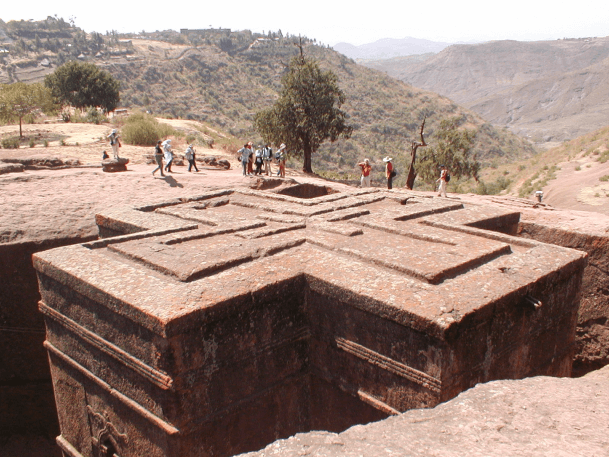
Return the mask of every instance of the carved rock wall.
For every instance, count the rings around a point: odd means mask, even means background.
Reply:
[[[307,199],[252,191],[221,190],[147,207],[109,209],[96,217],[101,233],[124,235],[35,254],[42,299],[40,307],[47,324],[47,341],[62,434],[57,441],[69,456],[113,452],[121,456],[161,456],[228,455],[261,447],[276,439],[317,427],[339,431],[355,423],[371,421],[412,408],[435,405],[482,381],[540,375],[569,376],[574,348],[574,334],[585,254],[484,229],[480,226],[514,234],[519,213],[438,199],[420,199],[374,189],[330,194]]]

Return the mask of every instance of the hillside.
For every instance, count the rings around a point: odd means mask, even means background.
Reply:
[[[573,39],[533,42],[499,41],[473,45],[453,45],[423,61],[411,59],[397,59],[363,63],[411,84],[444,95],[476,112],[495,126],[508,128],[513,132],[537,142],[555,142],[574,138],[605,126],[609,113],[609,80],[606,75],[609,67],[609,37],[601,38]]]
[[[504,194],[534,199],[534,192],[541,189],[544,193],[543,202],[559,208],[596,212],[609,214],[609,126],[562,144],[541,153],[535,157],[513,163],[485,169],[481,175],[484,182],[510,181],[508,187]]]
[[[31,80],[39,80],[64,60],[74,58],[94,62],[111,73],[121,81],[121,103],[132,109],[148,110],[158,116],[201,120],[243,139],[260,140],[252,129],[252,121],[255,113],[273,103],[281,86],[280,81],[292,56],[297,53],[296,38],[274,33],[262,36],[248,31],[234,32],[219,30],[187,31],[180,33],[169,31],[142,35],[120,36],[88,36],[74,26],[66,30],[73,34],[71,39],[49,39],[49,44],[60,46],[52,49],[44,43],[37,48],[34,40],[18,35],[19,28],[10,22],[6,26],[21,45],[0,67],[0,79],[15,81],[38,72]],[[494,160],[503,162],[533,155],[535,151],[529,143],[503,130],[495,129],[479,116],[434,93],[419,89],[357,64],[351,59],[305,38],[303,42],[306,54],[319,60],[321,66],[335,72],[347,97],[346,109],[356,130],[351,139],[324,145],[313,159],[313,170],[334,174],[358,174],[355,164],[366,156],[373,160],[376,176],[381,178],[383,166],[382,157],[390,155],[395,158],[399,169],[404,170],[411,139],[423,119],[427,116],[426,131],[429,141],[433,141],[433,132],[444,117],[461,117],[464,127],[478,130],[475,150],[482,161],[489,163]],[[41,60],[46,57],[52,65],[40,72]]]

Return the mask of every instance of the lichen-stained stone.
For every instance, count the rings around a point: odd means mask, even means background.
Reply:
[[[102,240],[35,254],[47,334],[45,345],[49,353],[61,428],[58,442],[67,455],[172,456],[226,456],[260,448],[277,439],[308,430],[336,431],[415,408],[434,406],[483,381],[539,375],[569,376],[585,253],[515,237],[519,214],[509,210],[462,204],[452,199],[414,197],[406,192],[371,189],[327,193],[310,199],[261,191],[228,189],[150,206],[108,209],[96,217]],[[322,193],[304,188],[304,197]]]

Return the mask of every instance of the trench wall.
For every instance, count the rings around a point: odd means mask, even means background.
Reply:
[[[54,438],[59,432],[56,409],[52,386],[47,353],[43,346],[45,335],[44,319],[38,309],[39,294],[36,274],[32,264],[32,254],[45,250],[91,240],[90,238],[68,238],[35,242],[25,242],[0,245],[0,353],[2,357],[0,365],[0,437],[9,437],[15,435],[42,435]]]
[[[519,226],[518,235],[525,238],[529,238],[546,243],[575,249],[586,252],[588,256],[588,262],[584,272],[582,283],[582,295],[576,331],[576,350],[573,366],[573,377],[578,377],[609,364],[609,236],[589,234],[540,225],[528,222],[521,222]]]

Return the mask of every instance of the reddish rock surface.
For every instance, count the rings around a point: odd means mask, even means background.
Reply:
[[[41,292],[40,310],[45,317],[49,355],[61,430],[58,442],[67,454],[91,455],[111,449],[119,455],[190,456],[208,455],[229,456],[311,428],[339,431],[355,423],[364,423],[413,408],[433,406],[482,381],[538,375],[569,376],[571,367],[585,253],[508,235],[517,231],[519,213],[509,210],[460,203],[449,199],[417,197],[407,192],[368,189],[341,191],[307,182],[275,192],[223,188],[154,204],[107,208],[95,217],[104,239],[34,254]]]
[[[84,165],[91,164],[98,168],[67,168],[32,170],[16,161],[25,172],[0,175],[0,246],[2,263],[0,267],[0,283],[4,291],[11,290],[11,294],[0,294],[0,323],[3,348],[27,348],[30,343],[21,344],[21,338],[31,342],[30,333],[22,333],[24,329],[43,336],[42,321],[36,309],[37,294],[34,273],[29,259],[33,252],[97,237],[97,231],[93,217],[97,211],[117,205],[161,201],[186,194],[195,195],[211,188],[254,186],[266,189],[265,181],[242,177],[237,163],[231,158],[234,170],[203,169],[200,173],[186,173],[186,168],[175,167],[176,173],[166,180],[151,177],[150,173],[154,167],[134,158],[145,153],[133,147],[122,148],[121,153],[131,157],[133,163],[125,173],[110,175],[101,173],[101,149],[107,149],[105,144],[90,148],[58,147],[47,148],[47,157],[72,155]],[[523,222],[576,232],[594,237],[606,237],[609,229],[609,218],[600,214],[561,210],[529,201],[500,197],[486,197],[448,194],[453,201],[487,202],[521,211]],[[609,335],[606,315],[593,319],[579,330],[580,359],[588,369],[608,361]],[[53,402],[51,397],[41,402],[28,392],[22,390],[18,395],[20,399],[9,404],[23,405],[23,415],[2,415],[0,422],[0,435],[5,424],[37,431],[43,429],[44,413]],[[601,309],[609,294],[606,281],[601,274],[591,284],[597,284],[590,293],[583,291],[584,303],[594,294]],[[13,386],[21,382],[14,374],[25,372],[5,363],[5,372],[10,379],[6,385]],[[595,257],[609,256],[593,243],[584,247],[594,265]],[[289,169],[287,174],[301,182],[319,182]],[[21,150],[2,150],[2,157],[20,157],[25,153]],[[29,353],[14,358],[21,360],[38,360]],[[7,256],[5,248],[21,252],[19,257]],[[41,385],[37,378],[33,384],[26,383],[26,390],[35,385]],[[17,297],[18,290],[25,290],[27,297]],[[22,399],[33,399],[39,406],[29,404]],[[552,237],[559,245],[566,237]],[[35,352],[42,353],[43,367],[47,358],[38,348]],[[19,265],[26,265],[29,270],[21,272]],[[0,404],[5,408],[9,403],[3,400]],[[53,165],[54,161],[44,159],[44,162]],[[42,391],[48,391],[48,380]],[[39,148],[27,151],[28,156]],[[34,412],[38,406],[41,414]],[[10,320],[19,315],[18,321]],[[7,382],[3,377],[0,384]],[[0,455],[4,455],[0,446]]]
[[[242,455],[249,457],[269,457],[273,456],[292,457],[377,457],[381,456],[444,457],[478,456],[483,457],[540,457],[555,456],[576,457],[609,456],[609,366],[578,379],[539,377],[516,381],[496,381],[478,385],[446,403],[431,409],[415,410],[372,424],[355,426],[342,433],[314,432],[297,435],[286,440],[277,441],[261,451]]]

